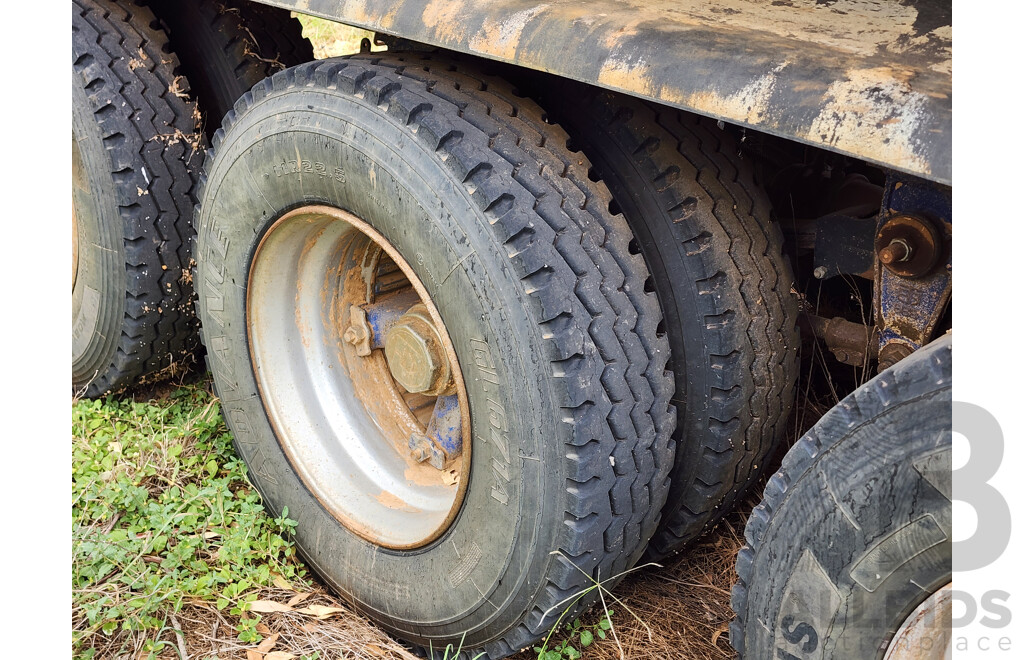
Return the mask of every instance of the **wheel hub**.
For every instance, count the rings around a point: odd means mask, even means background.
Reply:
[[[423,304],[418,304],[405,313],[387,335],[384,348],[391,373],[395,380],[409,392],[435,396],[447,392],[453,384],[450,365],[445,354],[441,339]]]
[[[305,485],[342,524],[368,541],[390,548],[409,549],[423,546],[441,535],[457,514],[468,482],[470,431],[467,395],[455,352],[443,322],[421,281],[389,241],[361,219],[334,207],[312,206],[290,211],[272,225],[257,248],[250,269],[247,308],[251,355],[263,403],[280,444]]]

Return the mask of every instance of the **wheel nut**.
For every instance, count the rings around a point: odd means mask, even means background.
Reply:
[[[371,345],[372,331],[368,323],[365,311],[358,306],[351,306],[351,322],[349,326],[342,335],[343,340],[347,343],[353,345],[358,356],[365,357],[369,355],[372,351]]]
[[[387,334],[384,348],[390,371],[395,381],[411,393],[420,393],[430,396],[442,394],[452,387],[451,369],[440,337],[424,305],[417,304],[404,314]]]

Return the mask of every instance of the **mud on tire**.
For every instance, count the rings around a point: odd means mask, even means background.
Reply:
[[[285,68],[313,60],[312,44],[302,36],[302,25],[286,10],[243,0],[149,0],[149,5],[168,29],[171,46],[178,54],[204,117],[205,133],[211,137],[237,99],[259,81]]]

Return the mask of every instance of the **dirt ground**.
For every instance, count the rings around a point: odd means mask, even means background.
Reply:
[[[613,592],[622,603],[609,602],[617,643],[611,635],[586,647],[583,660],[609,660],[623,658],[657,658],[667,660],[724,660],[736,657],[728,642],[728,624],[733,615],[729,605],[735,555],[742,545],[742,528],[746,513],[735,512],[685,554],[668,561],[661,567],[649,566],[626,577]],[[184,649],[186,657],[255,660],[287,660],[318,652],[320,660],[343,658],[408,660],[417,657],[365,618],[353,612],[322,586],[312,593],[283,589],[270,589],[260,595],[261,600],[284,604],[297,600],[290,611],[262,613],[261,631],[266,639],[258,649],[239,641],[231,624],[212,608],[186,607],[176,616],[184,633],[182,639],[167,638]],[[603,614],[600,605],[583,616],[583,624],[596,624]],[[534,660],[538,654],[530,648],[514,656],[512,660]],[[751,499],[742,508],[748,512],[753,503]],[[323,612],[323,619],[307,612]],[[623,604],[637,616],[631,615]]]

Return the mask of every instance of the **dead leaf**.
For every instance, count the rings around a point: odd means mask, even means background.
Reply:
[[[275,651],[268,654],[264,657],[264,660],[294,660],[295,656],[292,654],[282,651]]]
[[[280,636],[280,633],[275,633],[265,639],[257,646],[256,650],[261,653],[265,654],[270,652],[273,648]]]
[[[310,593],[298,593],[290,599],[287,603],[288,606],[294,606],[300,603],[305,600],[313,594]]]
[[[290,591],[294,591],[293,586],[282,576],[278,574],[274,574],[272,581],[274,585],[280,589]]]
[[[263,654],[251,649],[246,649],[246,660],[264,660]]]
[[[310,623],[303,624],[301,627],[302,630],[308,633],[315,633],[318,627],[314,622],[308,622]]]
[[[367,651],[373,655],[379,657],[384,657],[384,653],[382,649],[378,646],[374,644],[366,644],[363,649]]]
[[[296,610],[298,613],[309,614],[315,616],[319,619],[324,619],[339,613],[345,612],[343,608],[331,607],[320,605],[313,605]]]
[[[258,623],[256,627],[256,631],[264,635],[270,635],[271,631],[268,626],[262,623]]]
[[[715,630],[711,637],[711,645],[716,646],[719,638],[723,633],[728,631],[729,626],[729,622],[725,621]]]
[[[250,603],[250,611],[260,613],[285,612],[293,611],[293,608],[285,604],[266,600],[257,600]]]
[[[211,539],[220,537],[221,535],[220,533],[212,531],[208,531],[203,533],[203,538],[206,539]]]

